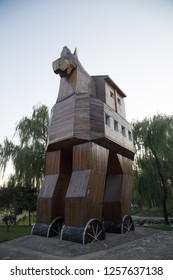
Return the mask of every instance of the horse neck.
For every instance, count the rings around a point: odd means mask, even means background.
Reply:
[[[81,93],[88,93],[95,96],[96,95],[95,84],[94,80],[92,78],[85,70],[79,62],[78,65],[74,71],[73,69],[73,71],[69,77],[67,77],[61,78],[60,83],[59,92],[57,102],[67,98],[73,94],[76,93],[76,94]]]

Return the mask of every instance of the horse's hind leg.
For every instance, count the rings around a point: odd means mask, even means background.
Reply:
[[[114,152],[111,152],[109,157],[108,170],[105,190],[104,201],[104,223],[106,231],[111,232],[123,233],[122,230],[122,225],[124,217],[128,218],[130,223],[131,219],[131,208],[132,186],[133,175],[132,164],[132,160],[122,156]],[[133,230],[133,226],[132,226],[130,230]]]
[[[72,157],[71,152],[67,152],[59,150],[58,151],[48,152],[46,156],[46,166],[44,182],[39,194],[37,202],[37,210],[36,223],[33,228],[32,233],[37,235],[46,236],[52,236],[50,231],[55,230],[50,227],[54,220],[56,224],[52,226],[58,227],[62,226],[62,221],[65,215],[65,196],[69,182],[71,174],[72,162]],[[57,225],[59,217],[61,225]]]

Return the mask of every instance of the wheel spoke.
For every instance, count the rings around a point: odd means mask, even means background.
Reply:
[[[122,223],[121,232],[124,233],[129,232],[134,230],[134,227],[132,218],[130,216],[126,215],[123,220]]]
[[[95,233],[97,237],[98,229],[98,223],[96,227],[96,232]]]
[[[58,217],[60,218],[56,218],[52,223],[49,228],[48,235],[47,237],[59,237],[60,235],[61,229],[63,225],[64,221],[63,217]]]
[[[98,236],[103,232],[102,228],[99,233],[98,233],[96,237],[98,238]]]
[[[60,232],[60,226],[58,222],[57,226],[58,228],[58,232]]]
[[[60,233],[54,229],[51,230],[58,234]]]
[[[128,227],[129,232],[132,226],[132,222]]]
[[[87,235],[88,235],[93,238],[95,238],[95,236],[94,236],[88,232],[87,231]]]
[[[92,239],[94,240],[90,243],[94,243],[99,240],[96,239]]]
[[[92,225],[92,230],[95,238],[96,235],[94,227],[94,225]]]
[[[84,237],[83,242],[84,244],[97,242],[105,239],[105,235],[104,230],[102,223],[98,220],[97,219],[93,219],[89,221],[86,226],[86,230],[84,230]]]

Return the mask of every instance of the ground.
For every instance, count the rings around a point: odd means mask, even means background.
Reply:
[[[57,238],[47,238],[36,236],[25,236],[11,241],[5,242],[0,244],[0,259],[3,260],[44,260],[56,260],[58,259],[63,260],[67,259],[68,260],[90,260],[88,259],[103,260],[113,259],[122,260],[133,260],[137,259],[142,260],[150,259],[155,260],[173,260],[173,231],[163,231],[142,227],[136,227],[135,231],[124,234],[125,235],[108,233],[106,235],[106,240],[92,244],[83,245],[67,241],[58,240]]]

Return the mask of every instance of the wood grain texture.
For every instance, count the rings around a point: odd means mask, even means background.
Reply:
[[[37,213],[37,222],[45,224],[50,224],[54,218],[61,216],[65,216],[65,223],[67,226],[84,227],[89,220],[95,218],[101,220],[104,214],[104,220],[121,221],[124,215],[130,214],[132,187],[132,163],[135,151],[132,139],[132,125],[126,121],[124,97],[127,97],[108,75],[96,76],[90,76],[85,70],[78,59],[76,50],[73,55],[68,48],[64,47],[62,52],[60,58],[53,62],[53,71],[61,77],[58,97],[52,111],[52,116],[49,129],[49,140],[47,149],[45,177],[43,185],[38,198]]]
[[[59,103],[55,104],[53,110],[52,118],[49,130],[49,146],[53,143],[63,141],[63,140],[73,138],[74,134],[74,124],[75,104],[75,95],[73,95]]]
[[[61,150],[47,153],[46,160],[46,171],[44,181],[38,197],[37,204],[37,214],[36,219],[37,223],[41,223],[50,224],[56,217],[63,216],[64,218],[65,212],[65,197],[69,183],[71,175],[72,169],[72,151],[59,151]]]
[[[134,153],[134,148],[133,141],[129,141],[128,133],[132,131],[132,127],[124,118],[119,115],[111,108],[107,105],[103,103],[98,99],[86,93],[80,94],[75,94],[64,100],[58,103],[54,106],[52,119],[49,131],[49,143],[48,150],[61,148],[61,142],[63,147],[69,146],[70,140],[72,146],[76,143],[81,143],[81,141],[93,141],[106,148],[113,150],[122,155],[133,159]],[[110,126],[105,123],[105,113],[110,117]],[[119,124],[119,132],[115,131],[114,126],[114,120]],[[126,131],[126,137],[121,133],[122,125]],[[51,148],[52,145],[55,148]]]
[[[57,151],[51,152],[47,152],[46,155],[46,161],[45,176],[47,175],[58,174],[60,171],[60,159],[61,151],[59,150]]]
[[[108,161],[108,150],[93,143],[89,142],[84,144],[74,146],[73,151],[73,171],[68,188],[65,201],[65,220],[67,225],[79,227],[84,227],[88,220],[92,219],[94,217],[98,219],[102,219],[103,203],[103,198],[105,185],[107,165]]]
[[[132,164],[132,160],[131,160],[120,155],[116,155],[116,163],[118,160],[117,169],[114,164],[114,166],[110,166],[110,161],[112,162],[114,155],[111,155],[109,160],[108,169],[108,174],[106,182],[104,198],[104,220],[107,221],[121,221],[124,216],[126,215],[130,215],[131,213],[131,208],[132,188],[133,177]]]

